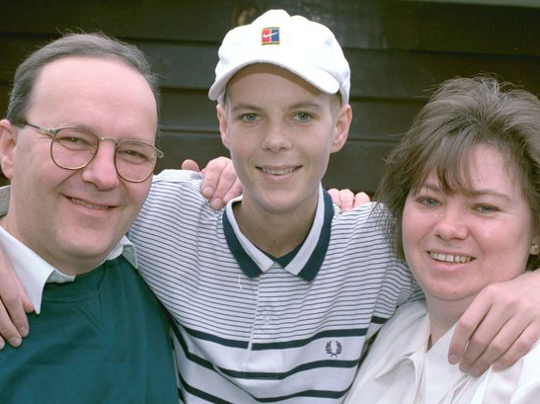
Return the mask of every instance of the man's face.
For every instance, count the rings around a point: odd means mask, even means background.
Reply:
[[[241,203],[262,214],[287,214],[297,218],[300,212],[312,214],[316,206],[319,183],[326,170],[330,154],[339,150],[346,140],[351,116],[349,106],[340,108],[338,96],[324,94],[302,79],[285,69],[270,64],[255,64],[242,69],[228,84],[225,106],[218,106],[218,115],[223,142],[229,149],[237,174],[244,187],[244,196]]]
[[[2,140],[3,170],[12,181],[10,208],[3,225],[8,231],[54,266],[66,273],[89,271],[99,263],[127,231],[147,196],[151,183],[151,178],[142,183],[127,183],[117,175],[114,164],[114,142],[101,141],[98,153],[87,167],[73,171],[62,169],[55,165],[50,156],[51,137],[39,130],[28,126],[17,128],[2,120],[1,135],[13,137],[11,145]],[[82,57],[67,57],[46,65],[37,78],[25,120],[32,124],[48,128],[75,126],[89,130],[101,137],[109,137],[118,140],[130,138],[154,144],[157,124],[156,103],[152,92],[142,75],[119,60]]]

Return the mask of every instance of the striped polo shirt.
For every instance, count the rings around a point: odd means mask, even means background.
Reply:
[[[306,239],[291,257],[281,264],[258,249],[240,231],[232,210],[234,200],[221,212],[213,211],[200,193],[200,181],[186,180],[182,172],[167,170],[155,178],[148,199],[130,232],[130,238],[137,248],[140,272],[174,319],[175,346],[181,399],[188,403],[232,403],[239,404],[262,403],[341,403],[355,376],[364,343],[394,312],[397,306],[409,299],[415,287],[408,268],[398,260],[371,214],[371,204],[343,213],[332,205],[330,197],[321,187],[315,218]]]

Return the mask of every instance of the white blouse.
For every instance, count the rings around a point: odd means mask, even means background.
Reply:
[[[474,378],[460,371],[458,365],[450,365],[447,360],[449,345],[455,326],[451,329],[427,352],[427,345],[430,332],[429,319],[424,301],[414,301],[402,306],[380,332],[358,374],[344,404],[535,404],[540,403],[540,344],[536,343],[532,350],[508,369],[501,371],[494,371],[490,368],[480,378]]]

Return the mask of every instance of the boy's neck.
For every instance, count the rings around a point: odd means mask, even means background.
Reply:
[[[279,258],[294,250],[306,237],[311,227],[316,213],[317,205],[316,197],[307,209],[305,205],[295,211],[281,214],[274,214],[263,211],[257,205],[252,203],[248,200],[244,200],[236,205],[234,208],[235,217],[242,234],[260,249],[271,256]]]

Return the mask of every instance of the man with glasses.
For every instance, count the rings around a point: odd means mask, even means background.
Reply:
[[[6,119],[0,121],[0,155],[2,172],[11,180],[11,187],[0,189],[0,240],[35,309],[29,316],[31,335],[19,349],[6,346],[1,355],[0,376],[0,402],[8,403],[178,403],[178,398],[168,321],[160,305],[135,270],[137,264],[134,248],[125,236],[150,191],[152,172],[162,152],[154,146],[157,128],[157,83],[145,58],[136,48],[99,35],[67,35],[33,53],[17,68]]]

